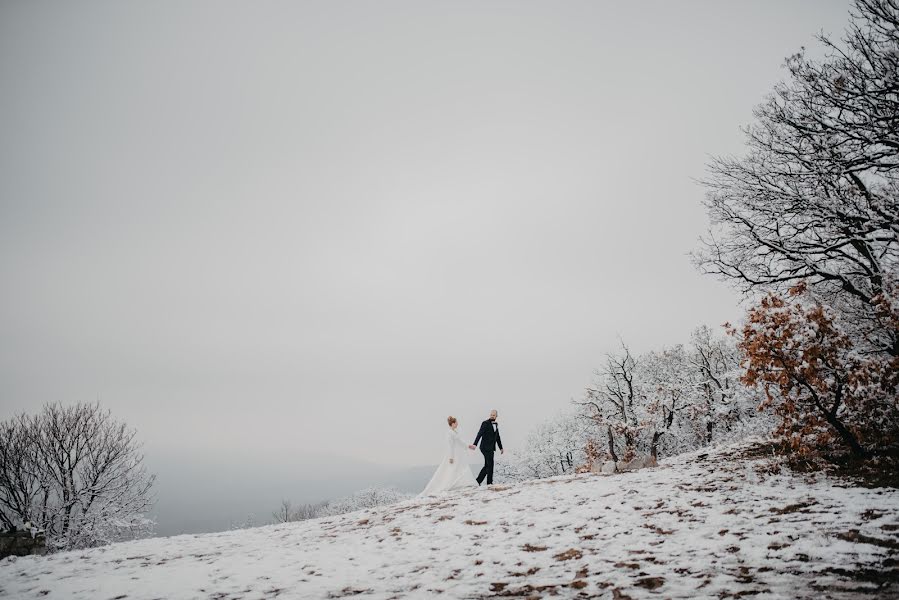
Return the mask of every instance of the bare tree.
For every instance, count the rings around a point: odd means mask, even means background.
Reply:
[[[711,444],[719,436],[725,438],[742,429],[758,417],[758,406],[762,399],[758,395],[754,395],[740,380],[743,374],[740,364],[741,355],[736,342],[732,336],[715,335],[709,327],[701,326],[695,329],[691,337],[690,360],[697,371],[697,384],[701,397],[696,402],[696,406],[702,408],[696,412],[701,413],[702,419],[697,418],[696,423],[701,428],[696,433],[705,437],[705,444]]]
[[[281,505],[277,510],[272,513],[272,517],[275,523],[285,523],[295,521],[300,519],[294,518],[294,508],[292,502],[286,499],[282,499]]]
[[[693,415],[697,415],[694,404],[697,398],[698,371],[693,367],[683,346],[678,345],[658,352],[651,352],[641,359],[642,370],[647,390],[647,401],[643,407],[644,421],[652,434],[649,444],[649,452],[654,458],[658,457],[659,447],[663,437],[676,435],[676,425],[680,425],[681,414],[689,410]],[[687,432],[692,438],[692,427],[688,427]]]
[[[637,364],[628,347],[622,341],[620,353],[607,353],[605,367],[594,373],[596,380],[594,385],[587,388],[584,399],[574,402],[583,408],[587,417],[593,421],[606,434],[610,454],[616,462],[619,458],[619,452],[627,458],[635,452],[640,423],[636,413],[638,389],[635,383]],[[616,443],[616,434],[622,439]]]
[[[115,420],[97,404],[78,404],[70,407],[51,403],[35,416],[20,415],[0,424],[0,511],[3,523],[9,527],[30,522],[45,530],[49,545],[55,549],[64,549],[93,546],[148,533],[153,523],[144,516],[152,504],[150,490],[156,477],[146,472],[139,446],[135,441],[135,431]]]
[[[803,50],[785,61],[791,77],[776,87],[772,96],[755,110],[755,122],[745,130],[749,152],[742,158],[724,157],[712,161],[706,203],[713,227],[695,259],[702,269],[735,282],[745,290],[782,291],[802,281],[823,302],[850,315],[874,350],[899,355],[899,333],[886,327],[876,305],[884,293],[895,296],[899,263],[899,34],[899,0],[856,0],[854,14],[842,45],[821,34],[819,39],[829,53],[823,61],[809,59]]]
[[[30,424],[26,416],[20,415],[0,424],[0,520],[6,529],[13,530],[22,523],[35,521],[34,510],[39,503],[42,486],[35,464],[35,447]]]

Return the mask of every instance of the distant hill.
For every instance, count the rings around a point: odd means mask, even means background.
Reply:
[[[407,492],[416,493],[422,490],[436,467],[424,466],[405,468],[392,468],[344,457],[322,455],[300,457],[294,462],[285,457],[275,464],[270,460],[237,460],[222,458],[170,457],[158,458],[148,466],[158,475],[154,491],[157,501],[152,515],[157,521],[156,534],[164,536],[185,533],[202,533],[228,530],[234,524],[250,521],[257,526],[271,522],[271,513],[277,509],[284,498],[296,503],[312,503],[340,497],[370,486],[392,486]]]
[[[864,489],[824,475],[798,476],[770,468],[766,459],[742,457],[731,448],[691,454],[664,461],[658,468],[611,476],[581,475],[482,488],[321,519],[223,533],[152,539],[43,557],[26,557],[0,564],[0,597],[28,599],[64,597],[72,600],[178,598],[473,598],[496,597],[632,598],[896,598],[899,582],[895,553],[899,545],[899,506],[894,489]]]

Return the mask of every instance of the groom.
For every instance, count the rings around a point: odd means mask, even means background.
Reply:
[[[481,426],[473,444],[468,447],[473,450],[476,448],[480,439],[480,449],[485,459],[485,463],[477,478],[478,483],[480,486],[486,476],[488,486],[493,483],[494,453],[497,446],[499,447],[501,454],[504,452],[498,429],[497,418],[498,415],[496,410],[492,410],[489,415],[489,419],[482,422]]]

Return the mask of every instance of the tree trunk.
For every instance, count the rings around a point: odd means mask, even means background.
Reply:
[[[853,434],[834,416],[829,411],[824,411],[825,417],[828,423],[836,429],[843,441],[850,447],[852,454],[858,458],[866,458],[869,454],[861,445]]]
[[[618,458],[614,448],[614,438],[611,426],[608,426],[608,430],[609,450],[613,461],[617,463],[618,462]]]
[[[651,444],[651,456],[657,460],[657,450],[658,442],[661,437],[662,433],[660,432],[654,432],[653,437]]]

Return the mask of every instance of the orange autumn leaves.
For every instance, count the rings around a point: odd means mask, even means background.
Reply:
[[[746,385],[763,387],[766,394],[765,404],[773,407],[782,420],[776,434],[801,454],[835,451],[835,443],[841,443],[857,457],[865,457],[896,442],[899,419],[897,396],[899,385],[899,357],[885,353],[861,352],[844,330],[836,313],[808,298],[805,286],[801,284],[791,289],[787,299],[771,293],[750,310],[741,332],[728,325],[729,331],[738,337],[745,370],[742,380]],[[880,321],[899,331],[899,313],[881,295],[878,299]]]

